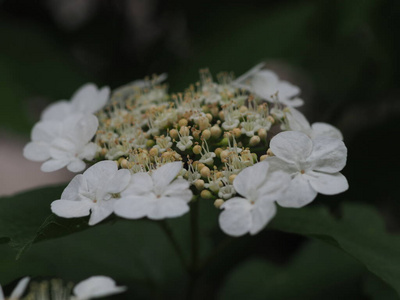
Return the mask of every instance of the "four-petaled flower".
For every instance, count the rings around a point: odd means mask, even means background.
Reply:
[[[233,236],[240,236],[249,232],[252,236],[264,228],[267,224],[274,216],[276,212],[276,207],[274,201],[278,200],[283,191],[287,186],[290,180],[289,175],[281,171],[271,171],[268,163],[263,161],[245,169],[239,173],[233,182],[233,186],[238,193],[244,197],[235,197],[223,203],[220,208],[225,210],[219,215],[219,223],[222,230],[227,234]]]
[[[52,212],[61,217],[67,218],[71,218],[87,216],[91,213],[89,221],[89,225],[95,225],[103,220],[113,213],[115,203],[118,199],[120,194],[127,186],[131,178],[130,172],[125,169],[118,170],[117,164],[113,161],[101,161],[89,168],[82,174],[75,176],[61,195],[61,199],[52,202],[51,207]]]
[[[346,179],[340,172],[344,167],[346,163],[347,153],[347,149],[342,140],[322,137],[312,139],[302,132],[292,131],[289,131],[280,133],[270,140],[270,148],[275,156],[268,157],[267,160],[271,166],[275,169],[284,171],[291,176],[291,182],[281,199],[277,201],[281,206],[298,208],[306,205],[313,201],[318,193],[329,195],[337,194],[343,192],[348,189],[348,183]]]
[[[182,169],[182,162],[172,162],[164,165],[158,169],[154,170],[151,175],[145,172],[141,172],[133,174],[129,185],[121,194],[121,198],[115,204],[115,213],[122,217],[130,219],[136,219],[144,217],[156,220],[167,218],[177,217],[182,215],[189,211],[188,203],[192,197],[192,193],[189,187],[189,181],[182,179],[175,179]]]

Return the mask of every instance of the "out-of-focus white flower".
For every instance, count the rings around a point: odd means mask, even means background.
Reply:
[[[76,300],[86,300],[96,298],[104,297],[116,294],[121,293],[127,290],[127,288],[122,286],[117,286],[114,280],[109,277],[105,276],[94,276],[82,281],[75,286],[73,290],[74,295]]]
[[[263,161],[245,169],[238,174],[233,182],[234,189],[245,198],[237,197],[232,198],[223,203],[220,208],[225,210],[219,215],[219,223],[222,230],[227,234],[233,236],[240,236],[249,232],[252,236],[264,228],[267,224],[274,216],[276,212],[276,208],[274,201],[278,200],[290,181],[290,176],[281,171],[271,171],[268,163]]]
[[[115,213],[122,217],[130,219],[136,219],[146,217],[157,220],[167,218],[177,217],[182,215],[189,211],[188,203],[192,197],[192,193],[189,187],[189,181],[182,179],[175,179],[183,167],[181,162],[172,162],[166,164],[149,174],[144,172],[140,172],[132,175],[131,181],[126,190],[121,193],[121,198],[115,204]]]
[[[317,122],[311,125],[303,114],[295,108],[291,107],[286,109],[285,112],[286,120],[287,118],[286,130],[298,131],[302,132],[306,134],[313,139],[320,137],[334,138],[336,139],[343,140],[343,137],[340,131],[335,127],[327,123]]]
[[[292,131],[288,131],[280,133],[271,139],[270,148],[275,156],[269,157],[265,160],[275,169],[282,170],[291,176],[291,181],[289,186],[282,198],[277,201],[281,206],[298,208],[306,205],[313,201],[318,193],[329,195],[337,194],[343,192],[348,189],[348,183],[346,179],[339,171],[343,169],[346,163],[347,155],[347,148],[341,140],[329,138],[320,137],[312,139],[302,132]]]
[[[71,101],[62,100],[54,103],[50,105],[43,111],[41,116],[41,120],[49,120],[60,121],[76,113],[92,114],[101,109],[107,102],[109,98],[110,92],[109,87],[104,87],[98,90],[97,86],[91,83],[87,83],[78,89],[72,96]]]
[[[30,280],[30,278],[28,277],[23,277],[18,283],[11,294],[7,299],[12,300],[17,300],[21,298]],[[0,300],[5,300],[5,298],[1,285],[0,286]]]
[[[117,164],[113,161],[101,161],[89,168],[82,174],[75,176],[63,192],[60,200],[52,201],[51,208],[52,212],[61,217],[68,218],[73,218],[87,216],[91,213],[89,225],[94,225],[100,222],[109,216],[113,211],[115,203],[119,197],[121,192],[126,188],[131,178],[130,172],[125,169],[118,170]]]
[[[66,166],[69,171],[74,172],[79,172],[85,169],[86,165],[83,160],[92,160],[98,150],[98,146],[90,141],[96,133],[98,126],[98,119],[93,115],[78,115],[80,114],[71,116],[63,121],[62,123],[60,135],[51,142],[48,148],[49,159],[41,165],[41,170],[45,172],[50,172],[58,170]]]
[[[287,106],[294,107],[302,106],[305,102],[296,96],[300,94],[300,88],[286,81],[282,81],[275,73],[270,70],[263,70],[264,64],[259,64],[238,78],[233,83],[233,85],[251,91],[261,98],[273,102],[277,100],[281,103]]]

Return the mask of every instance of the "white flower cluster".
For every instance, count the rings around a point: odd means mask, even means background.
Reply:
[[[51,288],[48,282],[37,283],[33,283],[27,295],[23,296],[30,280],[29,276],[21,279],[11,294],[7,299],[14,300],[49,300],[53,299],[64,300],[86,300],[109,296],[126,291],[126,287],[120,287],[116,285],[114,280],[106,276],[93,276],[76,284],[73,290],[73,295],[71,295],[71,287],[67,286],[63,286],[62,282],[58,280],[51,281]],[[0,300],[5,300],[4,295],[0,284]]]
[[[114,91],[107,105],[108,88],[98,92],[92,84],[80,89],[70,102],[60,102],[45,110],[40,121],[32,130],[32,142],[25,147],[25,157],[36,160],[46,160],[41,169],[45,171],[51,171],[65,166],[72,171],[82,171],[85,166],[84,160],[93,165],[72,180],[59,199],[52,203],[51,208],[56,215],[67,218],[90,216],[89,225],[97,224],[113,213],[123,218],[134,219],[145,217],[156,220],[181,216],[190,210],[190,201],[213,201],[215,206],[223,210],[219,219],[220,228],[229,235],[240,236],[247,233],[256,234],[266,226],[276,213],[276,205],[299,208],[312,202],[318,193],[331,195],[343,192],[348,188],[347,180],[340,172],[346,164],[347,152],[342,135],[338,129],[326,123],[309,123],[303,114],[295,108],[303,104],[298,87],[279,79],[276,74],[259,65],[237,79],[228,73],[221,73],[216,83],[207,70],[200,70],[200,81],[192,85],[182,93],[168,95],[167,86],[161,83],[167,75],[129,84]]]

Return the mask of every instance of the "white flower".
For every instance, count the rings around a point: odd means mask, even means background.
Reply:
[[[112,295],[126,291],[127,288],[125,287],[116,286],[116,284],[114,280],[108,277],[104,276],[93,276],[81,282],[74,287],[73,292],[77,300],[86,300],[90,299],[103,297]]]
[[[28,277],[23,277],[18,283],[11,294],[7,299],[12,300],[17,300],[21,298],[30,280],[30,278]],[[5,298],[1,285],[0,286],[0,300],[5,300]]]
[[[120,194],[127,186],[130,180],[131,176],[129,171],[125,169],[118,170],[117,164],[113,161],[101,161],[89,168],[82,174],[75,176],[63,192],[60,200],[52,201],[51,208],[52,212],[61,217],[68,218],[73,218],[87,216],[91,213],[89,225],[95,225],[109,216],[113,211],[114,204],[117,200]]]
[[[288,108],[285,115],[287,120],[287,130],[298,131],[302,132],[306,134],[313,139],[319,137],[328,137],[343,140],[343,137],[340,131],[335,127],[329,124],[320,122],[316,122],[311,125],[303,114],[299,111],[294,108]]]
[[[234,85],[251,91],[261,98],[273,102],[277,99],[282,103],[288,106],[295,107],[303,105],[304,101],[299,98],[295,98],[300,92],[299,87],[295,86],[288,82],[279,80],[279,77],[273,72],[269,70],[262,70],[264,64],[259,64],[246,73],[241,76],[234,81]]]
[[[313,201],[318,193],[329,195],[337,194],[343,192],[348,189],[348,183],[346,179],[339,171],[343,169],[346,163],[347,153],[347,148],[341,140],[328,138],[318,138],[312,139],[302,132],[290,131],[280,133],[270,140],[270,148],[275,156],[269,157],[266,159],[273,168],[282,170],[291,175],[291,182],[282,199],[278,200],[278,204],[285,207],[302,207]]]
[[[270,172],[268,163],[263,161],[245,169],[238,174],[233,182],[234,189],[245,198],[237,197],[232,198],[222,204],[221,208],[225,210],[219,215],[219,223],[222,230],[227,234],[233,236],[240,236],[249,232],[252,236],[264,228],[267,224],[274,216],[276,212],[276,208],[274,201],[278,200],[283,191],[287,186],[290,180],[289,176],[283,172],[279,171]]]
[[[81,87],[75,92],[70,101],[63,100],[54,103],[50,105],[43,111],[41,116],[41,120],[49,120],[60,121],[76,113],[90,114],[94,113],[102,108],[107,102],[109,98],[110,92],[109,87],[104,87],[99,90],[96,85],[91,83],[87,83]]]
[[[96,133],[98,126],[98,119],[93,115],[78,115],[71,116],[64,121],[63,120],[60,136],[54,139],[50,144],[48,151],[50,159],[43,163],[40,169],[45,172],[50,172],[58,170],[66,166],[69,171],[74,172],[79,172],[85,169],[86,165],[82,160],[92,160],[98,149],[98,146],[90,141]]]
[[[174,180],[182,168],[182,162],[174,162],[166,164],[149,174],[144,172],[133,174],[129,186],[125,191],[121,193],[121,198],[115,204],[115,213],[122,217],[130,219],[137,219],[147,216],[148,218],[157,220],[161,219],[181,216],[190,210],[188,204],[192,197],[192,193],[189,187],[189,182],[183,179],[178,179]]]

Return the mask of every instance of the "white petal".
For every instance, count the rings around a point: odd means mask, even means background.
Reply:
[[[153,189],[153,181],[151,177],[148,173],[143,172],[139,172],[132,175],[129,183],[127,187],[121,194],[122,197],[133,195],[140,195],[149,194]]]
[[[118,199],[114,205],[114,211],[118,216],[129,219],[138,219],[147,216],[149,211],[154,205],[155,200],[156,200],[154,196],[148,195],[137,196],[133,195],[134,196],[129,196]]]
[[[262,201],[256,201],[256,202],[253,206],[252,211],[251,209],[252,225],[250,230],[250,234],[252,235],[256,234],[263,229],[274,216],[275,216],[276,212],[276,206],[274,202],[264,201],[260,200]]]
[[[94,157],[99,148],[98,145],[92,142],[91,142],[87,144],[80,150],[80,152],[78,156],[81,159],[92,160]]]
[[[5,298],[3,290],[0,284],[0,300],[5,300]]]
[[[248,71],[240,76],[241,77],[236,78],[232,84],[233,85],[237,87],[247,89],[250,87],[250,83],[248,82],[247,81],[264,67],[265,63],[259,63]]]
[[[252,166],[246,168],[239,173],[233,181],[233,185],[236,191],[240,194],[245,197],[249,196],[249,193],[253,190],[258,189],[261,185],[265,184],[266,178],[268,171],[269,166],[267,162],[259,162]]]
[[[63,121],[63,136],[67,137],[77,145],[83,146],[89,142],[97,132],[98,124],[98,120],[96,116],[89,114],[84,115],[78,114],[69,117]]]
[[[314,139],[320,137],[324,137],[336,139],[343,140],[343,136],[339,129],[327,123],[317,122],[312,124],[311,129],[312,127],[312,138]]]
[[[77,300],[89,299],[108,296],[126,291],[126,287],[122,287],[116,286],[115,281],[108,277],[104,276],[93,276],[79,283],[74,287],[73,291],[74,295],[79,299]]]
[[[61,169],[69,164],[69,161],[67,160],[62,160],[50,159],[42,164],[41,166],[41,170],[44,172],[52,172]]]
[[[279,99],[289,99],[293,97],[298,95],[300,92],[300,88],[294,85],[289,82],[285,81],[280,81],[278,85],[279,95],[278,93]]]
[[[149,219],[160,220],[160,219],[177,217],[181,216],[189,211],[189,207],[186,201],[182,199],[173,197],[161,197],[154,203],[156,204],[152,206],[147,215]]]
[[[311,132],[311,127],[308,121],[304,115],[299,111],[296,109],[292,107],[291,106],[289,110],[285,115],[289,124],[290,130],[295,131],[300,131],[305,133],[308,134]]]
[[[49,150],[50,146],[49,144],[41,142],[30,142],[24,147],[23,152],[23,156],[28,159],[34,161],[44,161],[50,158]]]
[[[102,187],[108,182],[110,178],[114,176],[118,169],[117,164],[113,161],[107,160],[109,161],[101,161],[95,164],[86,170],[83,174],[88,182],[90,187],[94,189],[101,187]]]
[[[38,123],[36,123],[32,130],[31,135],[32,142],[33,141],[38,141],[43,142],[50,143],[59,136],[59,135],[61,131],[61,122],[57,120],[58,121],[42,121]]]
[[[30,277],[24,277],[19,281],[17,285],[14,289],[9,298],[10,299],[17,299],[21,298],[30,280]]]
[[[269,70],[263,70],[259,72],[252,78],[251,84],[252,82],[253,92],[259,96],[264,99],[271,100],[272,98],[271,96],[278,92],[278,87],[279,79],[277,75],[273,72]]]
[[[72,106],[70,102],[63,100],[64,101],[59,101],[54,103],[50,105],[42,112],[41,116],[41,120],[46,120],[61,121],[71,114],[72,112]]]
[[[323,138],[317,138],[313,140],[313,150],[307,161],[312,164],[312,169],[323,172],[331,173],[335,173],[343,169],[346,164],[347,154],[347,149],[343,141],[337,139]]]
[[[283,197],[276,202],[281,206],[286,207],[300,208],[308,204],[314,200],[317,194],[317,192],[312,188],[307,179],[307,176],[299,173],[292,179],[290,184],[288,188],[282,196]]]
[[[191,190],[189,188],[190,184],[187,180],[183,179],[175,179],[171,184],[167,186],[163,193],[163,196],[167,196],[181,199],[186,202],[190,202],[192,198],[193,194]]]
[[[92,106],[96,104],[95,99],[96,101],[97,91],[97,87],[95,84],[91,83],[87,83],[82,86],[75,92],[71,98],[71,104],[73,107],[74,111],[78,112],[91,113],[96,112],[94,111],[96,110],[92,111]]]
[[[258,188],[259,199],[271,201],[275,201],[279,199],[282,195],[284,191],[288,188],[291,181],[290,175],[283,171],[270,171],[267,175],[264,184]]]
[[[297,97],[292,99],[287,99],[281,100],[280,98],[280,102],[289,107],[299,107],[303,105],[304,105],[304,100],[300,98]]]
[[[278,134],[272,138],[270,143],[270,147],[273,153],[279,158],[288,162],[304,162],[311,153],[313,148],[313,144],[311,139],[305,134],[301,132],[293,131],[286,131]]]
[[[117,171],[107,184],[106,192],[111,193],[121,193],[128,185],[131,179],[131,175],[129,170],[123,169]]]
[[[298,167],[293,163],[289,163],[275,156],[270,156],[272,157],[267,157],[265,161],[268,162],[269,166],[269,172],[276,171],[283,171],[288,174],[290,175],[298,172]]]
[[[81,198],[80,194],[81,190],[87,190],[86,180],[82,174],[79,174],[74,177],[64,190],[61,196],[61,200],[73,200],[77,201],[81,199]]]
[[[51,211],[55,214],[60,217],[67,218],[74,218],[86,216],[90,214],[90,210],[93,205],[94,204],[89,201],[81,201],[61,200],[56,200],[51,203]]]
[[[75,173],[83,171],[86,167],[86,165],[82,160],[78,159],[74,159],[67,165],[67,169],[70,171]]]
[[[61,138],[57,138],[51,145],[49,151],[50,155],[53,159],[62,160],[67,160],[71,161],[75,156],[76,150],[76,144],[72,141],[68,139]]]
[[[114,210],[114,205],[116,201],[116,199],[109,199],[111,200],[106,200],[102,201],[102,200],[91,207],[91,215],[89,221],[89,225],[94,225],[102,221],[112,214]]]
[[[337,194],[343,192],[347,190],[349,186],[347,180],[343,174],[339,173],[329,174],[317,172],[312,172],[311,177],[309,180],[311,187],[319,193],[326,195],[332,195]]]
[[[246,199],[235,197],[223,203],[221,207],[225,210],[220,214],[219,219],[219,224],[222,230],[228,235],[237,237],[245,234],[250,231],[252,224],[251,210],[252,206]]]
[[[171,183],[181,170],[182,168],[182,163],[178,161],[176,162],[168,163],[157,169],[152,173],[152,178],[155,186],[160,189],[164,189],[166,187]]]

